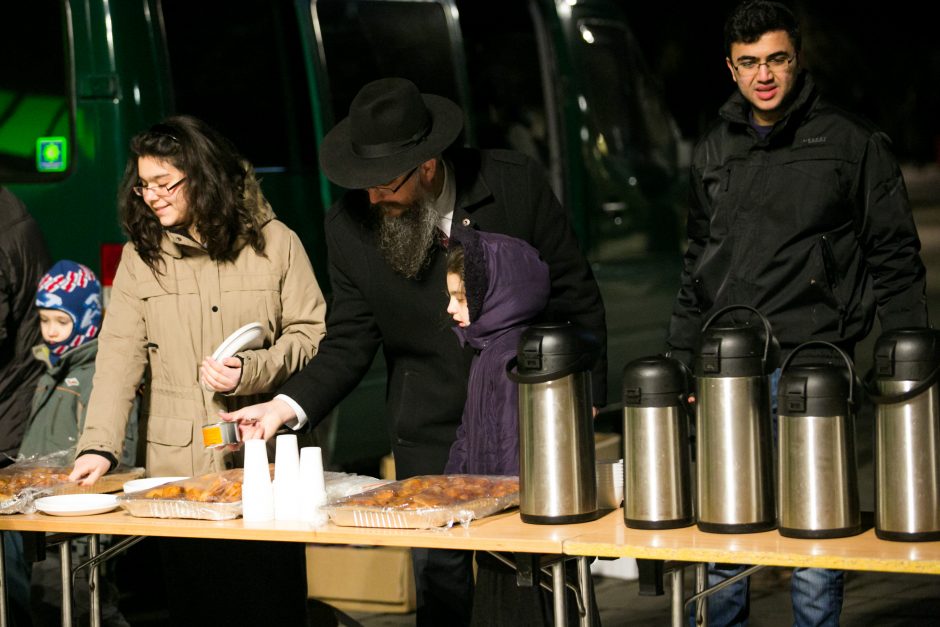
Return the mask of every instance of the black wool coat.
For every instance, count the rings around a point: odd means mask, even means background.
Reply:
[[[368,370],[380,346],[388,369],[385,418],[398,478],[443,472],[463,409],[472,351],[460,347],[448,314],[445,275],[446,255],[443,249],[434,249],[428,268],[416,279],[407,279],[395,273],[384,260],[367,225],[368,199],[364,191],[349,191],[329,213],[325,224],[333,297],[327,314],[327,334],[313,360],[278,391],[299,403],[315,426],[355,387]],[[553,321],[569,320],[596,333],[605,349],[593,373],[593,402],[597,407],[606,403],[606,323],[601,295],[589,266],[578,245],[567,214],[553,194],[541,166],[519,152],[460,149],[447,156],[455,171],[457,194],[453,228],[467,227],[507,234],[532,243],[550,267],[552,292],[544,317]]]
[[[44,367],[32,357],[32,347],[41,341],[38,317],[34,304],[39,280],[52,264],[39,227],[22,202],[6,189],[0,187],[0,452],[12,456],[16,455],[30,410],[32,395]]]

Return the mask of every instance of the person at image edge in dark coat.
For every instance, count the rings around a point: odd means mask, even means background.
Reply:
[[[0,187],[0,466],[7,465],[17,454],[30,410],[33,393],[37,382],[43,371],[42,365],[32,357],[32,347],[40,342],[38,315],[34,303],[36,290],[39,280],[52,263],[39,227],[22,202],[7,189]]]

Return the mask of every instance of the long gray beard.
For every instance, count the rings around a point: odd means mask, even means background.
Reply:
[[[386,261],[396,273],[410,279],[417,278],[421,271],[429,264],[430,252],[435,241],[439,218],[438,214],[428,200],[421,200],[413,207],[398,217],[380,216],[378,220],[378,247]]]

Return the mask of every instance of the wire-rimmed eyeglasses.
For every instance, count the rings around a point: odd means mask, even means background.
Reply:
[[[174,183],[167,185],[143,186],[133,186],[132,189],[135,194],[139,196],[144,196],[145,192],[152,192],[158,197],[166,197],[172,194],[178,186],[187,180],[185,176]]]
[[[769,56],[765,62],[760,62],[755,58],[746,58],[740,61],[737,65],[731,64],[740,76],[749,77],[758,73],[761,66],[766,66],[771,73],[774,73],[786,69],[797,56],[784,53],[780,53]]]
[[[414,174],[417,170],[419,166],[417,166],[409,171],[399,183],[393,187],[387,186],[372,186],[366,189],[369,189],[385,193],[392,194],[396,193]]]

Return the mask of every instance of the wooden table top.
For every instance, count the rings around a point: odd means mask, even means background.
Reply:
[[[51,516],[39,513],[0,516],[0,530],[39,531],[54,533],[73,533],[145,536],[165,536],[222,539],[239,539],[334,544],[352,544],[386,546],[402,546],[558,554],[562,554],[562,541],[570,535],[588,532],[586,525],[535,525],[523,523],[519,518],[518,509],[473,521],[467,528],[458,524],[448,529],[401,529],[346,527],[331,524],[317,528],[306,523],[279,521],[248,523],[240,519],[217,521],[134,517],[122,510],[108,513],[88,516]]]
[[[911,543],[886,541],[877,538],[871,529],[854,537],[817,540],[785,538],[775,531],[747,534],[717,534],[701,532],[694,526],[679,529],[652,531],[626,528],[620,509],[592,522],[566,525],[540,525],[523,523],[515,510],[473,521],[469,526],[427,530],[345,527],[332,524],[317,528],[305,523],[277,521],[249,524],[241,520],[215,521],[134,517],[119,509],[109,513],[89,516],[65,517],[37,514],[0,516],[0,530],[38,531],[42,532],[260,540],[331,544],[422,547],[607,557],[628,557],[692,562],[720,562],[795,567],[822,567],[848,570],[940,574],[940,542]]]
[[[827,539],[795,539],[782,536],[776,531],[747,534],[718,534],[701,532],[696,526],[667,530],[638,530],[625,527],[621,509],[593,522],[589,531],[579,535],[569,535],[562,545],[565,554],[606,557],[627,557],[696,562],[716,562],[794,567],[817,567],[850,570],[934,574],[940,574],[940,542],[900,542],[880,540],[871,528],[857,536]]]

